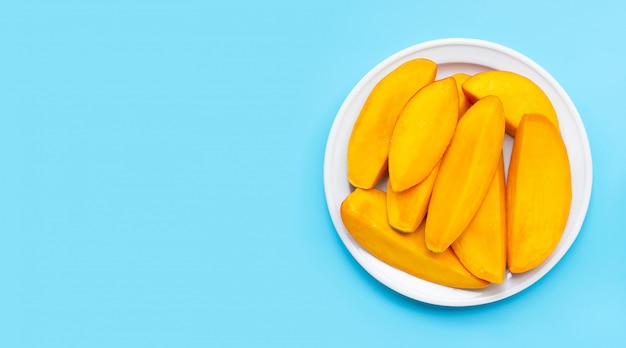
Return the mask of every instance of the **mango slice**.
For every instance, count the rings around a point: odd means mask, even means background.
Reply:
[[[476,213],[467,227],[452,245],[453,250],[466,268],[477,277],[493,283],[501,284],[504,280],[506,267],[506,199],[504,162],[502,154],[497,166],[496,172],[484,199]]]
[[[499,159],[501,155],[504,136],[504,111],[503,106],[498,97],[489,96],[477,101],[465,114],[459,121],[453,138],[442,160],[435,182],[428,211],[428,216],[426,220],[426,244],[429,250],[436,252],[442,252],[447,249],[466,228],[481,204],[493,179]]]
[[[457,90],[459,94],[459,118],[463,116],[463,115],[472,104],[467,97],[463,91],[462,86],[465,81],[472,76],[465,73],[456,73],[450,77],[454,78],[457,85]]]
[[[539,114],[527,114],[522,117],[512,149],[508,175],[507,194],[507,221],[508,225],[507,248],[507,261],[510,272],[521,273],[539,266],[553,252],[561,237],[568,219],[572,197],[571,169],[566,147],[558,130],[547,116]]]
[[[524,114],[531,113],[539,113],[544,115],[553,122],[558,130],[558,121],[555,110],[550,100],[543,90],[534,82],[526,77],[513,72],[497,70],[491,70],[476,74],[463,83],[462,89],[472,103],[488,95],[493,95],[499,97],[504,106],[506,121],[506,131],[510,136],[515,136],[521,118]]]
[[[395,230],[388,224],[386,210],[386,193],[377,189],[364,189],[356,188],[342,203],[340,210],[341,216],[346,228],[353,238],[367,251],[380,260],[409,274],[434,283],[452,287],[473,289],[487,287],[489,283],[474,276],[463,266],[452,250],[437,254],[428,251],[424,241],[424,223],[413,233],[402,233]]]
[[[389,178],[391,186],[394,191],[403,191],[417,184],[426,178],[441,159],[453,136],[458,118],[458,94],[454,78],[449,77],[431,83],[423,88],[409,100],[399,116],[393,132],[388,161]]]
[[[390,141],[395,124],[401,110],[410,98],[420,89],[435,79],[437,69],[437,65],[430,60],[421,58],[405,62],[378,82],[369,95],[355,123],[348,144],[347,163],[348,179],[354,187],[373,188],[386,172]]]
[[[426,215],[435,180],[439,166],[439,162],[433,169],[426,179],[414,186],[406,190],[398,192],[392,190],[388,181],[387,196],[387,210],[389,222],[392,227],[399,231],[408,233],[414,232],[421,223]]]

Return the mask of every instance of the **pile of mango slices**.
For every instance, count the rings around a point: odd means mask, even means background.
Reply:
[[[567,223],[572,196],[571,171],[567,150],[560,132],[557,115],[549,98],[537,84],[522,75],[510,71],[490,70],[471,75],[460,73],[436,80],[438,64],[428,59],[419,58],[405,62],[380,80],[370,93],[355,123],[349,140],[347,157],[348,179],[353,189],[343,202],[340,211],[343,222],[350,235],[367,251],[385,263],[422,279],[450,287],[474,289],[504,282],[506,272],[523,273],[540,266],[556,248]],[[513,137],[513,146],[506,177],[502,149],[506,133]],[[388,178],[386,191],[376,188],[384,177]]]

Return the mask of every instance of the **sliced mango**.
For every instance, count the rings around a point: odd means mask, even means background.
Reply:
[[[463,83],[462,89],[472,103],[488,95],[498,96],[504,105],[506,121],[506,132],[512,136],[515,136],[521,118],[524,114],[531,113],[539,113],[545,115],[558,128],[558,121],[555,110],[549,98],[541,88],[534,82],[528,78],[513,72],[498,70],[490,70],[476,74]]]
[[[407,103],[399,116],[393,132],[388,161],[389,178],[391,186],[394,191],[403,191],[417,184],[426,178],[441,159],[453,136],[458,118],[458,94],[454,78],[449,77],[431,83],[419,91]]]
[[[388,182],[387,195],[387,212],[390,225],[397,230],[403,232],[414,232],[423,220],[426,214],[432,191],[439,166],[439,162],[428,176],[428,177],[416,185],[406,190],[398,192],[392,190],[391,186]]]
[[[463,91],[462,86],[465,81],[472,76],[465,73],[457,73],[450,76],[454,78],[457,85],[457,90],[459,94],[459,119],[463,115],[472,104],[467,97]]]
[[[357,188],[342,202],[340,211],[343,222],[347,230],[361,247],[380,260],[396,268],[419,278],[439,284],[452,287],[473,289],[487,287],[489,283],[474,276],[463,266],[452,250],[437,254],[428,251],[424,241],[424,223],[413,233],[402,233],[395,230],[388,224],[386,210],[386,193],[376,189],[365,190]]]
[[[474,103],[459,121],[453,138],[442,160],[435,182],[428,210],[428,217],[426,221],[426,244],[429,250],[436,252],[442,252],[448,248],[467,227],[482,202],[493,179],[499,159],[501,155],[504,136],[504,109],[498,97],[488,96]]]
[[[453,250],[467,269],[477,277],[493,283],[501,284],[504,280],[506,268],[506,198],[504,164],[503,158],[501,154],[495,174],[485,197],[476,213],[467,227],[452,245]]]
[[[390,140],[397,119],[401,110],[410,98],[420,89],[435,79],[437,68],[437,64],[427,59],[416,59],[404,63],[380,80],[370,93],[355,123],[348,144],[347,163],[348,179],[354,187],[373,188],[386,172]]]
[[[572,197],[571,169],[566,147],[558,130],[550,119],[540,114],[527,114],[522,117],[512,150],[508,174],[507,195],[507,221],[508,225],[507,250],[507,262],[510,271],[514,273],[526,272],[538,266],[549,257],[559,242],[568,219]]]

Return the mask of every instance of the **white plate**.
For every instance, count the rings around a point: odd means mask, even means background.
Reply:
[[[554,78],[536,63],[516,51],[494,43],[471,39],[442,39],[419,44],[396,53],[379,64],[363,77],[346,98],[334,120],[327,143],[324,166],[324,184],[328,208],[335,227],[341,239],[351,254],[363,268],[379,281],[399,293],[419,301],[442,306],[471,306],[494,302],[511,296],[527,288],[544,276],[565,254],[576,238],[585,218],[591,194],[592,180],[592,165],[590,148],[584,126],[576,108],[566,93]],[[347,179],[347,144],[354,123],[366,98],[379,80],[402,63],[415,58],[429,58],[439,65],[437,79],[459,72],[471,74],[490,69],[506,70],[516,72],[531,79],[545,91],[556,109],[563,138],[567,147],[572,171],[573,196],[569,219],[560,242],[553,253],[542,265],[528,272],[514,275],[507,273],[504,283],[500,285],[493,284],[481,290],[463,290],[443,286],[419,279],[382,262],[360,247],[347,231],[340,217],[340,204],[353,189]],[[503,149],[507,169],[513,139],[507,135]]]

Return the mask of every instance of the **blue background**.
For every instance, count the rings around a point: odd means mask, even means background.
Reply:
[[[354,346],[523,346],[623,344],[626,325],[626,155],[624,101],[626,46],[623,2],[524,1],[516,2],[490,1],[314,1],[295,3],[276,1],[1,1],[0,15],[0,347],[101,347]],[[509,46],[539,63],[558,80],[576,104],[588,132],[594,164],[593,191],[587,218],[576,242],[559,264],[537,284],[510,299],[477,308],[441,308],[409,300],[378,283],[356,263],[339,239],[329,218],[323,191],[323,157],[328,133],[341,103],[361,77],[387,56],[419,42],[448,37],[478,38]]]

